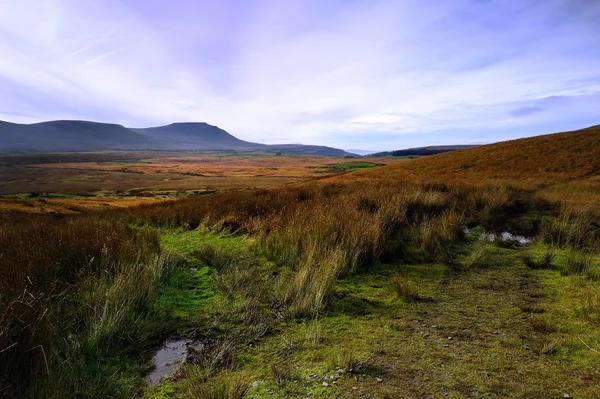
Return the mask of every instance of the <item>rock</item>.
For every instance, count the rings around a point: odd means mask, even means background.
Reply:
[[[337,379],[338,378],[333,375],[332,375],[329,377],[331,381],[336,381]]]
[[[572,396],[570,394],[566,393],[565,392],[562,396],[562,398],[567,399],[572,399]]]
[[[344,374],[345,370],[340,368],[341,369],[339,369],[336,371],[340,374]]]
[[[330,384],[324,381],[323,380],[322,386],[325,387],[329,387],[330,385]]]
[[[383,379],[379,378],[376,379],[377,383],[379,383],[383,382]]]
[[[517,373],[519,374],[523,374],[523,371],[522,370],[518,370]]]
[[[436,329],[434,328],[438,328],[438,326],[436,325],[432,325],[429,327]]]
[[[357,390],[359,388],[355,386],[352,387],[353,390]]]
[[[424,335],[423,333],[423,338],[426,338],[430,335],[426,333]]]
[[[254,381],[251,385],[251,387],[255,388],[258,387],[259,383],[258,381]]]
[[[449,344],[444,344],[443,346],[447,348],[448,346],[449,348]]]
[[[450,336],[446,339],[451,340],[452,340],[452,337]]]

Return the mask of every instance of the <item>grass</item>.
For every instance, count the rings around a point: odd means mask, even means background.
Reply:
[[[494,157],[477,158],[481,148],[433,157],[300,185],[221,193],[135,207],[71,216],[33,216],[11,214],[0,222],[0,376],[3,389],[14,396],[161,397],[421,397],[432,393],[452,397],[548,397],[567,392],[576,397],[592,397],[598,389],[597,354],[589,348],[598,348],[597,303],[597,215],[591,210],[549,206],[532,192],[533,182],[516,177],[503,151],[516,150],[515,142],[490,148]],[[175,376],[157,387],[146,388],[143,378],[150,368],[151,348],[168,335],[186,335],[203,344]],[[507,226],[521,226],[540,239],[527,246],[478,239],[480,232],[502,233]],[[541,179],[561,183],[565,175],[562,152]],[[66,156],[56,156],[39,169],[53,171],[73,162]],[[594,161],[576,165],[572,178],[589,178]],[[181,167],[169,177],[200,179],[189,166]],[[144,156],[152,162],[127,164],[128,169],[155,167],[156,157]],[[199,163],[200,155],[176,156],[181,165]],[[546,138],[521,143],[532,151],[547,151],[537,144]],[[590,136],[577,133],[571,144],[579,149]],[[526,161],[522,173],[541,172]],[[121,165],[100,165],[104,174]],[[494,184],[472,183],[479,176]],[[147,178],[142,170],[128,178]],[[456,174],[459,180],[435,181]],[[430,180],[424,180],[423,170],[431,172]],[[238,166],[260,158],[239,160]],[[494,162],[506,163],[494,170]]]
[[[528,254],[524,254],[521,258],[524,264],[528,267],[534,269],[552,269],[553,265],[552,263],[555,257],[555,253],[548,251],[541,256],[537,258],[532,256]]]
[[[414,302],[419,300],[420,296],[417,289],[410,279],[406,276],[396,273],[390,277],[390,283],[397,296],[403,300],[409,302]]]
[[[345,162],[330,164],[327,165],[327,169],[334,173],[344,173],[356,171],[381,166],[386,164],[361,161],[349,161]]]

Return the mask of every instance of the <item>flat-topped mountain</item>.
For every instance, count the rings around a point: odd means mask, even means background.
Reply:
[[[0,121],[0,152],[45,152],[78,151],[131,150],[184,150],[199,151],[216,150],[239,151],[258,151],[333,156],[343,156],[347,154],[344,150],[329,147],[295,144],[269,145],[244,141],[237,138],[220,128],[206,123],[175,123],[164,126],[145,128],[129,128],[116,124],[69,120],[60,120],[30,124],[19,124]]]

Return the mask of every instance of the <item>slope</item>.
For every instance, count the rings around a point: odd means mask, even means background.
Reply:
[[[526,188],[538,188],[553,184],[570,182],[585,179],[593,179],[600,174],[600,126],[575,131],[558,133],[502,142],[435,155],[341,177],[348,179],[391,179],[396,180],[413,179],[442,182],[478,183],[482,184],[499,183]]]

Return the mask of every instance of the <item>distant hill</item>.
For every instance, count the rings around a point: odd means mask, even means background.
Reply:
[[[377,152],[375,151],[370,150],[352,149],[347,149],[346,151],[349,153],[355,154],[363,156],[373,154]]]
[[[342,157],[348,153],[343,150],[329,147],[296,144],[286,145],[269,145],[244,141],[215,126],[205,123],[175,123],[164,126],[145,128],[128,128],[121,125],[85,121],[63,120],[29,124],[18,124],[0,121],[0,152],[47,152],[80,151],[131,150],[180,150],[203,151],[216,150],[239,151],[257,151]]]
[[[407,161],[375,169],[350,174],[342,177],[348,179],[383,179],[436,181],[441,183],[458,182],[485,184],[496,182],[525,187],[535,188],[563,182],[586,181],[587,183],[597,185],[600,177],[600,126],[573,131],[551,134],[484,145]]]
[[[463,149],[469,148],[476,147],[476,145],[448,145],[444,146],[431,146],[412,148],[400,150],[382,152],[371,154],[370,157],[388,157],[393,156],[397,157],[404,156],[425,156],[434,155],[447,152]]]

